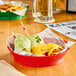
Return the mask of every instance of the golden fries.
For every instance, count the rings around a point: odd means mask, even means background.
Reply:
[[[6,4],[0,5],[0,12],[2,10],[11,11],[15,11],[25,9],[25,7],[18,6],[12,5],[10,3]]]
[[[39,44],[34,47],[32,47],[32,53],[36,55],[43,55],[48,52],[48,56],[52,55],[57,54],[62,50],[65,49],[61,46],[57,44],[53,43],[45,44],[44,42],[43,44]]]

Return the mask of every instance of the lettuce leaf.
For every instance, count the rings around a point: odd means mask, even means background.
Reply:
[[[40,43],[41,40],[39,36],[37,35],[32,35],[27,37],[25,37],[31,40],[31,47],[34,46],[35,46]]]
[[[15,36],[16,34],[15,45],[15,50],[21,49],[27,51],[27,52],[31,52],[31,42],[28,38],[23,36],[23,35],[16,33]]]

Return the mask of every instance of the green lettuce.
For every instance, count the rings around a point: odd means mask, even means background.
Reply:
[[[37,35],[32,35],[27,37],[25,37],[31,40],[31,47],[34,46],[35,46],[40,43],[41,40],[39,36]]]
[[[21,49],[26,51],[29,52],[31,51],[31,42],[28,38],[23,36],[23,35],[16,33],[15,36],[16,34],[15,45],[15,50]]]

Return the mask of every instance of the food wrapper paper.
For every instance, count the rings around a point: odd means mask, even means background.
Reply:
[[[11,3],[9,4],[14,5],[18,6],[16,5],[25,7],[26,8],[21,10],[15,11],[9,11],[12,12],[15,14],[19,15],[24,16],[28,6],[28,4],[21,3],[23,2],[21,1],[3,1],[1,0],[0,3],[0,5]],[[6,12],[8,11],[2,10],[0,11],[2,12]]]
[[[27,76],[18,71],[11,65],[6,62],[7,61],[1,60],[0,61],[0,76]]]
[[[69,48],[74,44],[76,43],[76,42],[68,41],[67,42],[67,43],[62,39],[50,30],[50,28],[48,28],[38,34],[40,36],[44,39],[45,38],[50,38],[54,40],[53,42],[57,44],[62,46],[62,47],[65,49],[60,52],[60,53],[65,51]]]
[[[65,51],[69,48],[74,44],[76,43],[76,42],[67,41],[67,43],[62,39],[54,33],[48,28],[43,31],[37,34],[44,39],[45,38],[49,39],[47,38],[51,39],[51,42],[53,39],[53,43],[55,43],[62,46],[62,47],[65,49],[60,52],[60,53]],[[7,41],[7,46],[13,51],[15,51],[15,52],[23,55],[26,55],[37,56],[30,53],[24,52],[23,53],[21,49],[17,50],[16,52],[14,49],[14,40],[13,36],[11,36],[7,39],[6,43]],[[44,56],[43,54],[42,56]],[[49,43],[50,43],[50,42],[49,41]]]

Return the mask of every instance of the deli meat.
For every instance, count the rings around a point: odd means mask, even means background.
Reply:
[[[64,47],[64,42],[61,41],[53,38],[51,38],[46,37],[44,38],[43,39],[46,44],[51,43],[55,43]]]

